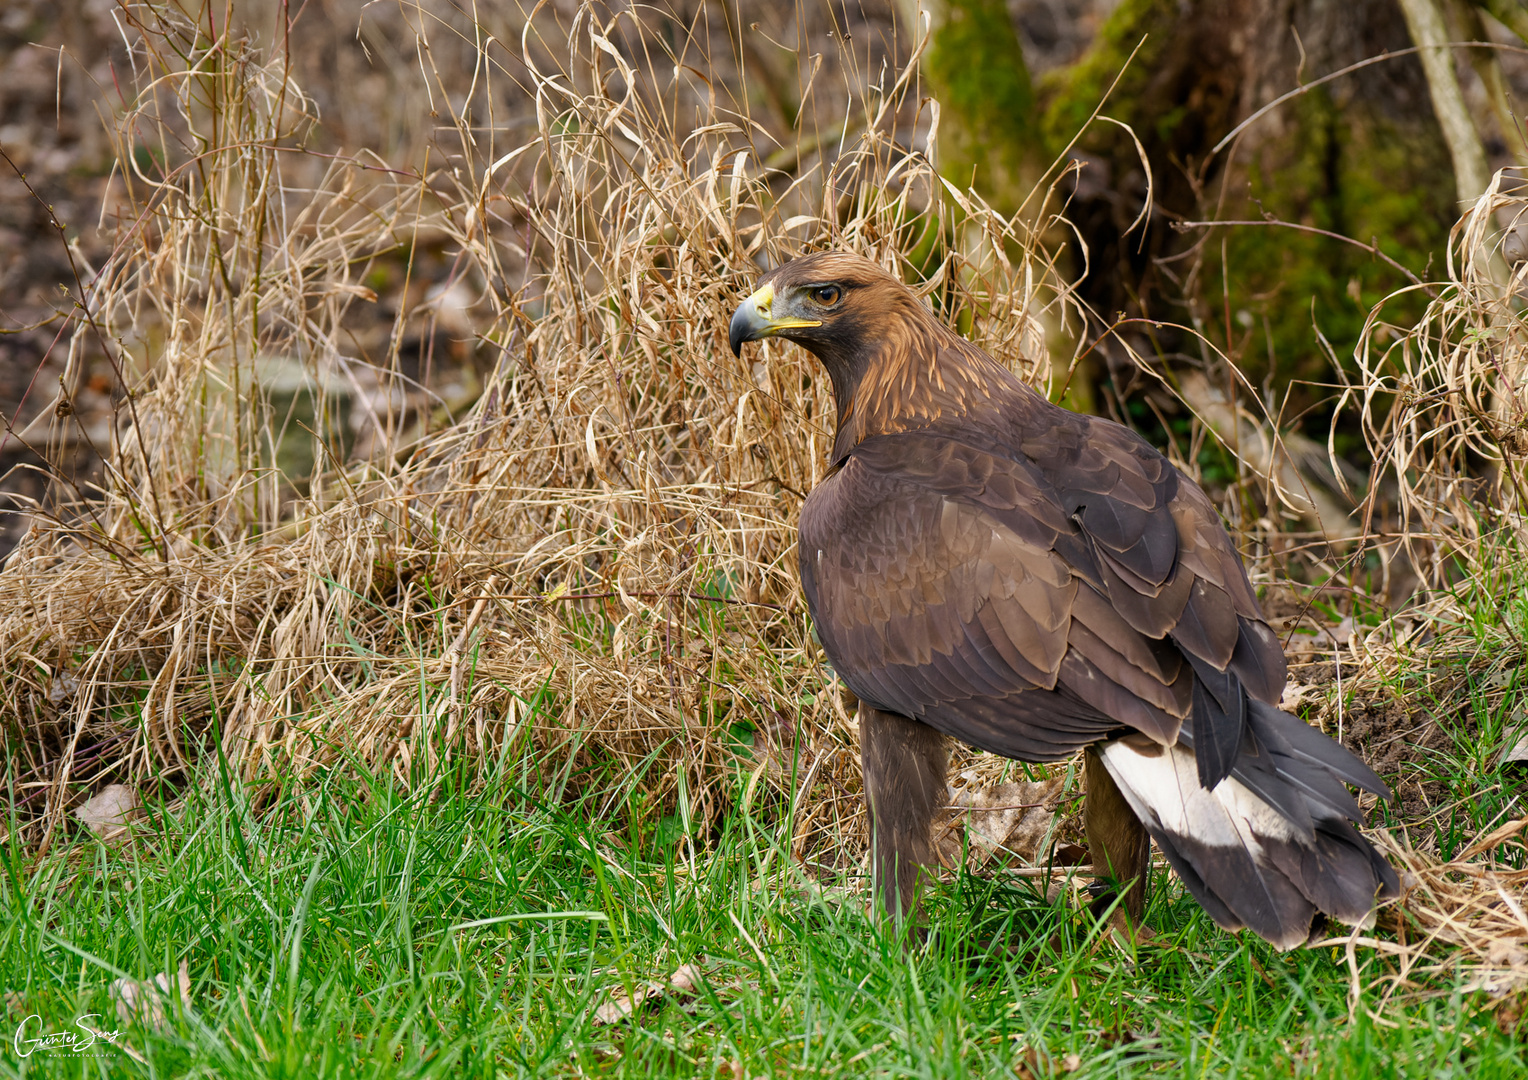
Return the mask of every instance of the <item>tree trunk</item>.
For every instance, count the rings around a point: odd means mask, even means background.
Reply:
[[[941,104],[937,165],[942,176],[962,188],[975,187],[993,207],[1008,214],[1018,210],[1035,176],[1036,126],[1034,93],[1020,43],[1004,0],[901,0],[901,9],[911,22],[920,9],[929,14],[931,38],[920,66],[930,94]]]
[[[1066,145],[1119,75],[1104,113],[1129,124],[1145,148],[1149,177],[1129,136],[1112,125],[1094,124],[1079,140],[1074,154],[1086,162],[1069,211],[1090,251],[1081,293],[1106,322],[1118,312],[1196,326],[1256,385],[1276,387],[1286,423],[1301,415],[1321,426],[1334,361],[1347,365],[1370,307],[1407,279],[1366,249],[1323,234],[1339,234],[1371,245],[1420,276],[1440,257],[1458,208],[1451,157],[1435,117],[1423,70],[1415,54],[1382,61],[1316,86],[1316,80],[1352,64],[1412,45],[1402,13],[1393,0],[1123,0],[1084,59],[1040,83],[1046,143],[1057,150]],[[1149,354],[1202,362],[1236,399],[1237,389],[1194,337],[1165,328],[1134,333],[1136,346]],[[1260,108],[1301,85],[1312,87],[1259,117],[1218,153],[1215,146]],[[1133,369],[1105,344],[1122,397]],[[1126,230],[1145,205],[1149,187],[1154,209],[1145,228],[1127,237]],[[1187,225],[1209,220],[1253,223],[1209,228]]]
[[[1398,0],[1412,40],[1420,51],[1419,55],[1428,83],[1435,113],[1452,159],[1456,185],[1461,202],[1472,202],[1484,192],[1489,180],[1485,152],[1478,133],[1467,109],[1454,67],[1453,52],[1446,46],[1450,39],[1444,24],[1443,12],[1437,0]]]

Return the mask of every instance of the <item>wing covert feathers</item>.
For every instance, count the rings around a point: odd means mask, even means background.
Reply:
[[[1276,701],[1286,679],[1282,649],[1263,621],[1243,566],[1208,499],[1124,428],[1053,410],[1049,438],[1024,441],[1019,451],[940,431],[908,431],[865,438],[811,495],[803,511],[800,550],[803,584],[828,657],[851,690],[875,707],[918,719],[989,751],[1051,761],[1123,727],[1139,731],[1172,746],[1186,722],[1200,747],[1201,780],[1210,787],[1226,776],[1241,744],[1247,697]]]

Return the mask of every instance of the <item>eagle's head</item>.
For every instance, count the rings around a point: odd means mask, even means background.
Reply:
[[[730,346],[740,356],[742,343],[776,335],[794,341],[813,352],[835,377],[859,369],[867,351],[875,350],[903,319],[931,321],[929,313],[910,290],[875,263],[860,256],[841,252],[824,252],[799,257],[762,276],[754,293],[739,306],[730,323]]]
[[[777,336],[796,342],[816,355],[831,379],[838,415],[833,460],[870,435],[923,428],[942,422],[967,427],[984,417],[999,427],[1008,422],[1002,418],[1031,403],[1015,403],[1015,397],[1035,396],[983,351],[947,329],[907,286],[870,260],[840,251],[804,255],[765,274],[731,319],[729,341],[736,355],[744,342]]]

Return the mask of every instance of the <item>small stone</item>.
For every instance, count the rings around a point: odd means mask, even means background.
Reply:
[[[75,816],[102,839],[113,839],[125,834],[128,824],[141,816],[141,804],[134,790],[126,785],[112,784],[103,789],[75,811]]]

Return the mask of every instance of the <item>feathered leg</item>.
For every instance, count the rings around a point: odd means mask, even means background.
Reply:
[[[1097,754],[1090,748],[1085,754],[1085,790],[1084,819],[1096,877],[1101,884],[1107,882],[1111,889],[1095,901],[1098,911],[1105,910],[1121,887],[1125,889],[1121,908],[1133,923],[1140,923],[1147,894],[1150,842],[1148,834]]]
[[[916,912],[919,877],[935,860],[930,830],[935,813],[948,797],[945,774],[947,757],[943,734],[919,722],[859,703],[858,716],[864,789],[871,822],[872,857],[875,888],[882,907],[901,924]]]

